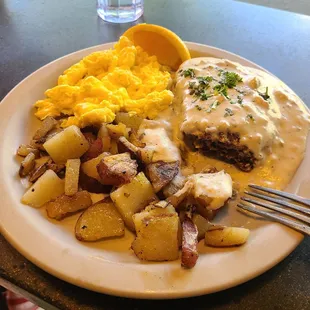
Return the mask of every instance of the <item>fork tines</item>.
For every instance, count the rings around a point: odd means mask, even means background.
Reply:
[[[310,227],[306,224],[310,224],[310,209],[290,202],[287,200],[292,200],[298,202],[307,206],[310,206],[310,200],[296,195],[269,188],[251,184],[248,186],[252,189],[258,190],[264,192],[263,194],[252,191],[245,191],[245,195],[246,194],[260,199],[258,200],[246,197],[241,197],[242,200],[246,202],[251,203],[251,205],[240,203],[237,206],[243,209],[268,218],[281,223],[301,232],[305,233],[310,235]],[[268,211],[258,207],[258,206],[274,211],[279,212],[277,213]],[[279,215],[278,213],[284,214],[291,218]],[[293,211],[287,209],[287,208],[295,210]],[[273,202],[271,204],[267,202]],[[297,221],[292,219],[297,219]],[[304,214],[298,213],[300,212]]]

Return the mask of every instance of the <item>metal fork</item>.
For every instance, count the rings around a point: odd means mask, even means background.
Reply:
[[[296,195],[273,189],[252,184],[248,184],[249,188],[253,191],[245,191],[245,194],[258,198],[259,200],[246,197],[241,197],[241,200],[253,204],[251,205],[240,203],[236,205],[244,210],[260,215],[281,223],[305,234],[310,235],[310,200]],[[256,205],[279,213],[276,213],[264,210],[253,205]],[[277,214],[280,213],[287,215],[288,217]],[[293,201],[298,202],[298,205],[289,201]]]

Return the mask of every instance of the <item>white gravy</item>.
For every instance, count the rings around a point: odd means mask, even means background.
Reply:
[[[304,156],[306,142],[310,121],[309,112],[299,97],[292,92],[286,85],[276,78],[260,70],[250,68],[225,60],[206,58],[193,58],[181,65],[181,69],[194,68],[196,76],[215,75],[217,67],[238,73],[243,81],[237,84],[237,88],[244,92],[242,105],[225,103],[226,99],[219,96],[215,99],[221,101],[220,105],[210,113],[203,113],[195,107],[198,105],[203,109],[207,109],[214,100],[214,98],[203,101],[199,100],[193,103],[193,96],[189,94],[188,86],[191,78],[182,77],[177,73],[175,92],[176,98],[174,106],[169,111],[165,111],[159,119],[170,121],[174,130],[172,136],[175,143],[181,150],[184,161],[182,170],[185,175],[199,173],[205,168],[212,166],[219,170],[223,169],[230,174],[239,192],[243,192],[248,183],[253,183],[279,189],[283,189],[289,183],[302,160]],[[217,133],[220,127],[238,131],[243,138],[242,142],[250,148],[260,160],[256,167],[251,172],[244,172],[232,165],[216,159],[207,157],[197,152],[192,152],[184,147],[181,132],[199,134],[207,129]],[[270,97],[267,101],[257,94],[257,90],[264,92],[268,86],[268,93]],[[228,94],[231,99],[235,99],[238,95],[234,89],[229,89]],[[233,111],[233,115],[224,117],[227,106]],[[248,113],[254,116],[255,122],[247,117]]]

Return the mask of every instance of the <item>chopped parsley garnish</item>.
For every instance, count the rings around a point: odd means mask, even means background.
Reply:
[[[207,94],[206,91],[209,87],[209,83],[213,80],[211,76],[208,76],[204,77],[197,77],[198,84],[196,81],[193,81],[189,82],[189,86],[188,87],[190,91],[190,95],[194,95],[196,98],[196,100],[194,102],[198,100],[199,99],[203,101],[213,96],[213,94]]]
[[[228,89],[226,85],[224,84],[217,84],[217,85],[213,87],[214,91],[215,91],[214,93],[215,95],[220,94],[229,99],[227,91]]]
[[[194,89],[195,88],[196,82],[189,82],[189,89]]]
[[[270,97],[268,93],[268,87],[266,87],[265,93],[259,92],[258,90],[258,94],[265,100],[268,100]]]
[[[243,99],[239,94],[237,97],[238,100],[237,101],[238,104],[243,105]]]
[[[209,107],[206,111],[208,113],[210,113],[218,107],[221,103],[217,100],[215,100]]]
[[[225,108],[225,112],[226,111],[224,115],[224,117],[233,116],[234,115],[233,111],[229,108]]]
[[[236,86],[238,84],[236,83],[242,82],[242,80],[241,76],[234,72],[226,71],[222,74],[223,78],[222,83],[226,85],[228,88],[232,88]]]
[[[255,120],[252,114],[248,114],[246,117],[246,118],[251,120],[254,121]]]
[[[203,108],[198,105],[195,106],[198,111],[201,111],[202,109]]]
[[[195,78],[195,74],[194,69],[190,68],[189,69],[183,70],[181,73],[182,76],[186,77]]]
[[[223,69],[217,68],[218,72],[218,76],[221,76],[222,73],[225,72]]]
[[[197,79],[199,83],[199,84],[204,85],[209,85],[209,83],[213,81],[213,78],[211,76],[207,76],[205,77],[197,77]]]
[[[204,101],[208,99],[213,96],[213,94],[209,94],[203,93],[202,95],[201,93],[200,100]]]

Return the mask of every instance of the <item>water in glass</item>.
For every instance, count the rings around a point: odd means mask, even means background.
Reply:
[[[97,0],[97,12],[100,17],[104,20],[109,22],[118,23],[122,23],[131,22],[137,20],[143,13],[143,0]]]

